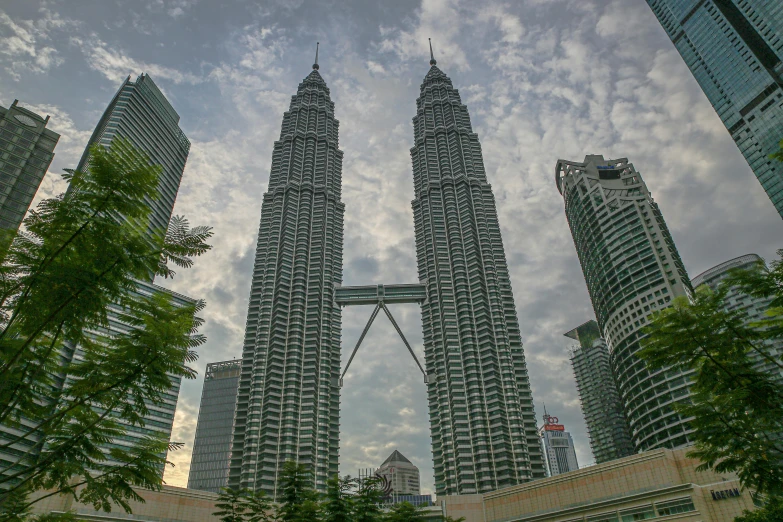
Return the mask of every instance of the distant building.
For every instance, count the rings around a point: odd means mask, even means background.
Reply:
[[[399,451],[395,450],[382,464],[377,470],[376,475],[384,477],[389,481],[390,487],[390,495],[394,498],[407,495],[420,496],[420,473],[418,468],[414,465],[404,456]]]
[[[591,320],[564,334],[570,338],[580,342],[570,350],[570,355],[583,414],[587,428],[592,452],[597,464],[632,455],[635,453],[628,425],[624,415],[621,400],[611,370],[609,353],[605,340],[601,337],[596,320]]]
[[[53,152],[60,136],[46,127],[50,117],[43,118],[37,114],[17,105],[19,100],[14,100],[13,104],[7,109],[0,107],[0,229],[16,232],[19,227],[53,158]]]
[[[236,397],[241,369],[241,359],[207,364],[188,480],[188,488],[219,493],[220,489],[227,486]]]
[[[539,429],[539,434],[545,457],[545,461],[547,466],[547,473],[550,477],[578,469],[578,465],[573,440],[569,432],[566,432],[564,425],[558,423],[558,419],[549,415],[545,412],[543,418],[544,422],[543,426]]]
[[[781,123],[783,119],[783,10],[780,0],[646,0],[649,5],[704,92],[779,213],[783,216],[783,165],[769,158],[770,154],[778,150],[783,134]]]
[[[612,370],[636,451],[640,452],[662,447],[673,448],[689,444],[690,419],[680,417],[673,407],[676,402],[688,399],[690,373],[668,369],[649,371],[637,355],[644,330],[651,314],[669,306],[672,299],[691,293],[690,281],[662,214],[640,174],[626,158],[610,160],[598,155],[587,155],[582,162],[557,160],[554,181],[564,200],[566,214],[599,328],[608,346]]]
[[[707,285],[715,291],[732,269],[751,269],[764,262],[762,258],[755,254],[747,254],[722,263],[700,274],[692,279],[692,286],[695,288],[701,285]],[[728,290],[725,303],[728,310],[738,310],[746,313],[748,322],[758,322],[766,319],[765,313],[770,307],[772,298],[756,298],[740,291],[735,286]],[[757,368],[765,371],[783,381],[783,373],[779,366],[755,352],[751,352],[751,356],[755,359]],[[778,340],[768,343],[768,353],[780,361],[783,357],[783,340]]]

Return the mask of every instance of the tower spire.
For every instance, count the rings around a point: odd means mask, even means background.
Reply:
[[[318,70],[319,69],[318,60],[319,42],[317,42],[316,50],[315,59],[314,63],[312,67],[314,70]]]
[[[436,61],[434,58],[434,56],[431,42],[431,38],[428,38],[429,42],[430,54],[431,58],[429,63],[430,63],[431,66],[435,66],[437,62]]]

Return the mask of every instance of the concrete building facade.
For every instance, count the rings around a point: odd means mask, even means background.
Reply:
[[[473,132],[467,108],[448,76],[437,67],[434,58],[422,84],[413,121],[415,145],[411,148],[415,200],[413,206],[419,281],[427,287],[427,300],[421,305],[434,467],[435,488],[438,495],[478,493],[543,477],[545,473],[523,348],[493,193],[486,176],[478,135]]]
[[[329,90],[319,71],[316,59],[312,72],[303,80],[283,117],[280,138],[274,145],[268,189],[263,198],[244,343],[230,466],[229,486],[262,490],[275,499],[278,492],[278,474],[285,461],[292,460],[306,465],[313,473],[314,487],[323,492],[328,478],[338,473],[341,312],[333,297],[342,280],[343,223],[344,205],[341,201],[341,173],[343,152],[338,148],[339,123],[335,116]]]
[[[627,159],[605,160],[601,155],[587,155],[583,162],[558,160],[555,170],[556,185],[564,199],[566,215],[600,330],[608,345],[612,370],[636,451],[640,452],[662,447],[673,448],[688,444],[689,422],[674,411],[673,404],[688,396],[689,373],[665,369],[651,372],[637,355],[643,330],[651,313],[669,306],[673,298],[691,293],[690,281],[662,215],[641,176]]]
[[[621,399],[611,369],[609,351],[605,340],[601,337],[597,322],[591,320],[564,334],[580,343],[570,349],[570,357],[583,414],[588,432],[592,454],[597,464],[629,456],[635,453],[627,421],[624,414]]]
[[[392,497],[396,499],[401,496],[418,496],[421,494],[420,489],[420,473],[418,468],[408,459],[396,449],[381,465],[376,472],[376,475],[386,477],[390,484]]]
[[[7,109],[0,106],[0,229],[16,233],[54,157],[53,152],[60,135],[45,127],[49,121],[49,116],[44,118],[33,112],[18,105],[18,99]]]
[[[227,486],[233,428],[233,424],[241,365],[240,359],[207,364],[204,381],[188,479],[188,488],[219,493],[221,489]]]
[[[449,496],[438,499],[444,514],[454,518],[465,517],[465,522],[628,522],[643,520],[726,522],[755,507],[749,491],[741,491],[736,476],[712,471],[697,472],[700,461],[686,457],[687,449],[669,450],[659,449],[544,479],[480,495]]]
[[[783,217],[783,165],[769,158],[770,154],[778,150],[783,136],[780,123],[783,119],[783,4],[772,0],[646,0],[649,5],[704,92],[779,213]]]
[[[552,417],[545,412],[543,418],[543,425],[539,430],[539,434],[545,457],[547,468],[547,475],[551,477],[560,474],[579,469],[574,443],[571,434],[565,430],[565,426],[559,423],[557,417]]]

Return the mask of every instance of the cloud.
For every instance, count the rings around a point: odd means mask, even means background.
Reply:
[[[137,60],[121,49],[117,49],[109,45],[94,33],[87,37],[75,36],[70,38],[70,43],[80,49],[92,69],[100,73],[109,80],[116,83],[118,78],[122,78],[130,74],[134,75],[141,71],[145,72],[156,79],[169,80],[175,84],[197,84],[205,80],[203,76],[189,72],[183,72],[175,68],[155,63]]]
[[[5,27],[6,31],[5,36],[0,38],[0,54],[5,55],[10,59],[10,66],[5,70],[16,80],[20,79],[21,70],[28,70],[40,74],[62,64],[63,60],[55,48],[41,43],[48,41],[51,31],[76,26],[74,21],[62,18],[45,8],[41,8],[39,12],[41,16],[36,20],[28,20],[22,19],[14,20],[6,13],[0,10],[0,27]]]

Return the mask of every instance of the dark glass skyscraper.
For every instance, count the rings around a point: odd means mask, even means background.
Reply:
[[[160,193],[158,201],[149,201],[152,211],[149,225],[150,229],[167,230],[190,148],[190,142],[178,125],[180,117],[149,76],[142,73],[134,83],[129,75],[115,95],[97,125],[79,162],[77,170],[84,170],[89,160],[89,147],[95,144],[108,146],[115,137],[127,139],[137,148],[144,151],[150,158],[153,163],[161,165],[163,169],[158,188]]]
[[[49,117],[44,118],[18,105],[18,99],[7,109],[0,107],[0,229],[14,231],[18,229],[53,158],[53,152],[60,135],[46,128]]]
[[[235,406],[241,368],[241,360],[234,360],[207,364],[205,375],[188,480],[188,488],[219,493],[221,489],[227,486]]]
[[[778,211],[783,217],[783,165],[767,157],[779,148],[778,144],[783,138],[783,3],[778,0],[646,0],[705,93]]]
[[[434,58],[421,86],[414,123],[414,145],[411,150],[415,195],[413,206],[419,280],[427,287],[427,300],[422,306],[422,317],[436,490],[438,495],[470,494],[489,491],[546,476],[526,366],[493,192],[486,176],[478,136],[472,130],[469,114],[452,82],[435,64]]]
[[[261,490],[274,497],[279,493],[278,474],[285,461],[293,460],[306,465],[313,474],[315,488],[324,490],[327,478],[338,473],[339,429],[339,393],[341,322],[340,308],[334,303],[334,290],[342,281],[343,223],[344,205],[341,201],[341,174],[343,153],[338,148],[338,125],[329,91],[315,64],[310,74],[303,80],[283,117],[280,138],[274,145],[268,189],[263,198],[244,343],[228,486]]]

